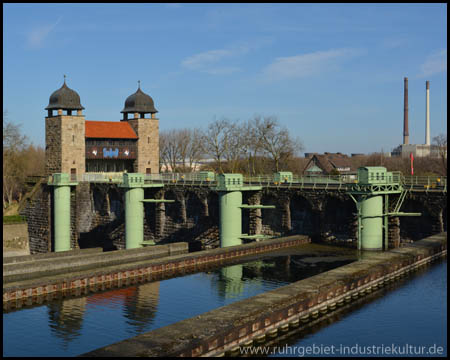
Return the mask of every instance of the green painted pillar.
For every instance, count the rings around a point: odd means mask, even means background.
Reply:
[[[54,186],[54,226],[55,252],[66,251],[71,250],[70,227],[70,185],[64,185],[60,186]]]
[[[361,201],[361,250],[383,250],[383,199],[381,195],[369,197]]]
[[[125,193],[125,233],[126,249],[130,249],[142,247],[141,243],[143,242],[144,236],[144,206],[142,200],[144,200],[144,189],[141,187],[133,187],[127,189]]]
[[[242,233],[242,219],[241,215],[242,211],[240,207],[242,204],[242,191],[230,191],[228,192],[219,192],[219,197],[220,219],[219,218],[220,247],[225,247],[237,245],[241,245],[242,241],[240,237]]]

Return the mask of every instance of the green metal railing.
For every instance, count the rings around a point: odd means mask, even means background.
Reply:
[[[293,175],[291,181],[275,181],[273,174],[268,175],[252,176],[244,176],[244,184],[250,186],[259,186],[279,188],[295,188],[342,190],[347,189],[350,184],[354,184],[358,182],[357,175],[304,176]],[[200,173],[192,172],[194,173],[174,173],[144,174],[145,183],[158,183],[171,185],[194,186],[209,186],[213,187],[217,186],[216,175],[215,178],[211,179]],[[404,188],[417,191],[447,191],[447,177],[443,176],[404,176],[397,170],[392,173],[392,182],[397,183],[401,183]],[[123,172],[117,173],[87,173],[79,175],[71,175],[70,180],[80,182],[90,182],[123,183]],[[50,176],[48,181],[52,182],[52,176]]]
[[[446,192],[447,188],[447,177],[431,176],[406,176],[402,178],[402,183],[405,188],[413,190],[424,190],[426,191],[431,190],[435,190],[442,191]]]
[[[181,185],[185,185],[216,186],[217,184],[216,179],[211,179],[201,174],[197,173],[163,173],[159,174],[146,174],[144,177],[144,181],[147,183],[151,182],[154,183],[172,184]]]

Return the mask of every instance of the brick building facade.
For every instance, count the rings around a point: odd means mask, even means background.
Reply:
[[[124,108],[121,112],[124,117],[119,121],[92,121],[86,120],[82,112],[84,108],[81,104],[78,93],[67,87],[65,80],[63,86],[50,96],[49,104],[46,108],[48,115],[45,120],[46,128],[46,176],[55,173],[68,173],[75,177],[85,173],[120,172],[159,173],[159,120],[154,115],[159,111],[155,110],[153,99],[142,91],[139,84],[138,90],[126,99]]]

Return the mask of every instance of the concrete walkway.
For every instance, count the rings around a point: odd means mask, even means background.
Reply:
[[[26,255],[30,255],[30,254],[29,250],[25,249],[6,248],[3,248],[3,257],[20,256]]]

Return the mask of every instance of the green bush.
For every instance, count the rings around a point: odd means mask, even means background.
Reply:
[[[3,224],[20,223],[26,222],[26,220],[25,216],[17,215],[14,215],[10,216],[3,216]]]

